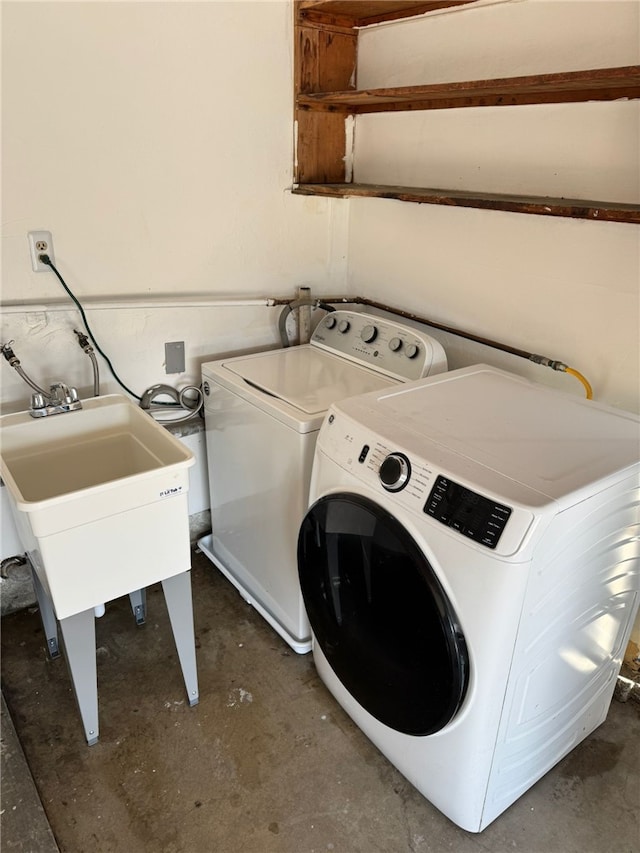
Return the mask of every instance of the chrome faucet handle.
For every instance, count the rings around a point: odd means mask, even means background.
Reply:
[[[69,393],[69,387],[63,382],[57,382],[50,385],[50,393],[51,399],[54,404],[63,403],[68,401]]]
[[[31,395],[31,409],[43,409],[46,404],[44,395],[40,393],[35,393]]]
[[[50,385],[50,397],[53,402],[57,402],[61,399],[61,395],[62,387],[64,383],[57,382]]]

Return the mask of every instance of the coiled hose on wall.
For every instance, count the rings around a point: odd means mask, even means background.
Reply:
[[[291,346],[286,329],[286,323],[288,318],[292,311],[300,307],[307,306],[314,308],[319,308],[327,312],[332,312],[336,310],[333,306],[320,300],[304,299],[300,299],[285,303],[278,319],[278,329],[281,342],[283,347],[287,347]]]
[[[186,422],[199,414],[204,402],[204,398],[201,388],[190,384],[179,390],[169,385],[160,383],[153,385],[146,389],[140,399],[139,406],[145,410],[160,424],[169,425]],[[156,417],[154,412],[182,411],[187,413],[183,416],[162,418]],[[168,408],[166,404],[161,403],[154,406],[153,401],[160,396],[169,396],[173,401],[173,408]],[[187,398],[187,392],[195,392],[196,396],[195,400]]]

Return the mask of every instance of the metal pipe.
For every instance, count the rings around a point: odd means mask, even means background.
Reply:
[[[74,333],[77,337],[79,345],[85,354],[88,355],[92,363],[93,377],[94,383],[93,396],[96,397],[100,395],[99,384],[99,369],[95,353],[91,345],[87,336],[82,332],[74,328]]]
[[[291,301],[289,296],[277,300],[272,297],[227,299],[206,298],[180,299],[156,298],[145,300],[138,299],[129,301],[125,299],[118,301],[97,300],[93,303],[90,299],[83,303],[85,310],[144,310],[150,308],[172,309],[179,308],[198,308],[255,307],[271,307]],[[45,303],[21,303],[1,304],[3,314],[11,314],[33,312],[55,312],[72,310],[66,300]]]
[[[10,365],[33,390],[49,399],[51,394],[40,387],[28,376],[21,366],[20,361],[13,351],[12,346],[13,341],[10,341],[6,344],[0,345],[0,351]]]
[[[446,332],[527,360],[542,366],[548,367],[556,371],[568,373],[578,379],[584,386],[587,399],[593,399],[593,390],[587,379],[577,370],[568,366],[562,361],[526,351],[513,346],[445,325],[429,319],[371,300],[359,297],[353,297],[349,302],[370,306],[432,327]]]
[[[36,392],[41,394],[48,399],[51,397],[50,392],[46,391],[39,386],[32,380],[30,378],[19,364],[13,366],[16,371],[25,382]]]
[[[96,397],[100,395],[100,390],[99,369],[96,357],[92,348],[90,352],[87,353],[92,363],[94,382],[93,396]]]
[[[307,286],[300,286],[298,289],[298,301],[301,303],[298,309],[298,336],[300,345],[309,343],[311,332],[311,288]]]
[[[412,320],[455,335],[526,359],[531,360],[534,354],[512,346],[434,321],[428,318],[361,297],[353,297],[348,300],[356,304],[362,304],[392,313],[403,318]]]

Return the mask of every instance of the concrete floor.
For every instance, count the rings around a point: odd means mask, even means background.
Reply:
[[[341,710],[316,676],[311,656],[296,656],[202,555],[194,555],[192,572],[201,704],[188,707],[160,586],[148,589],[147,624],[136,629],[127,598],[112,602],[96,626],[101,729],[99,744],[87,748],[64,661],[48,659],[37,610],[33,606],[2,618],[2,686],[12,718],[59,849],[64,852],[235,853],[395,853],[517,851],[521,853],[596,853],[637,851],[640,834],[640,705],[613,701],[607,721],[479,836],[455,827],[406,782]],[[25,811],[29,822],[38,810],[25,799],[14,799],[4,772],[2,850],[49,851],[51,841],[33,842],[6,813]]]

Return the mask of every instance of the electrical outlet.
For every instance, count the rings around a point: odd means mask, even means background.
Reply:
[[[50,267],[39,260],[39,255],[43,254],[47,254],[52,262],[55,264],[55,260],[53,248],[52,235],[50,231],[29,231],[28,237],[32,268],[36,272],[41,272],[50,271]]]

